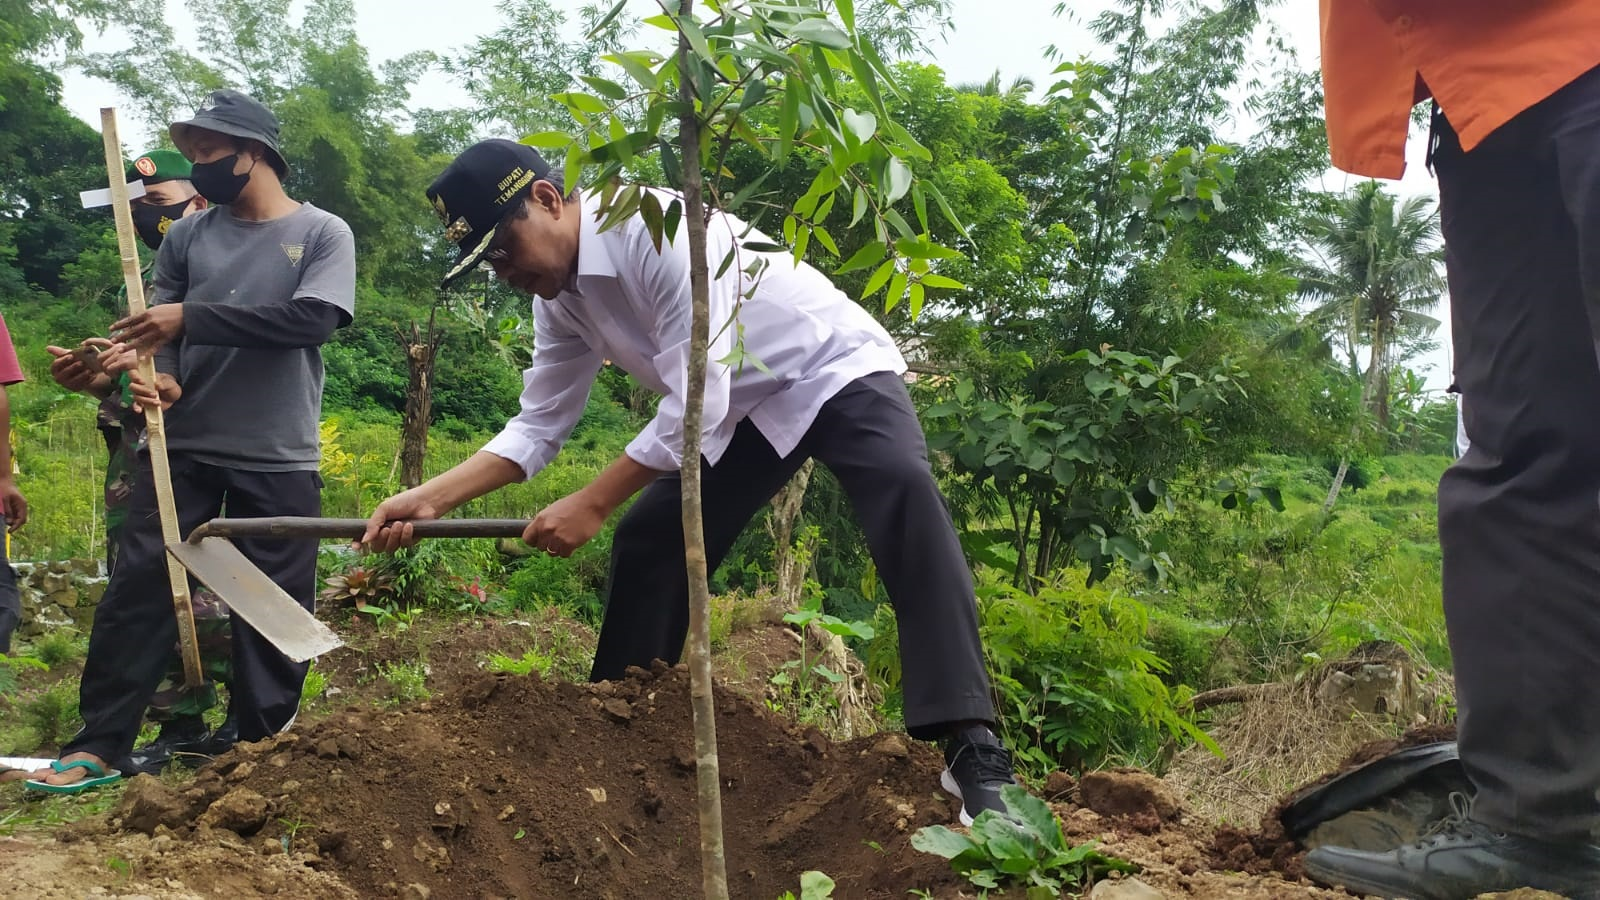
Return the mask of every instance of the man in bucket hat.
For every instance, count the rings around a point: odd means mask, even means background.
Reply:
[[[144,352],[156,351],[157,386],[141,386],[137,400],[167,406],[166,435],[180,532],[185,533],[227,508],[231,516],[320,515],[319,424],[323,374],[320,346],[354,314],[355,257],[352,233],[342,219],[286,195],[280,179],[288,171],[274,115],[257,101],[234,90],[211,93],[190,120],[173,124],[169,135],[192,164],[191,181],[212,207],[172,223],[155,261],[151,308],[114,324],[113,337]],[[84,727],[63,749],[62,758],[28,786],[43,791],[73,791],[117,777],[109,762],[126,757],[139,730],[141,715],[161,679],[176,631],[153,483],[145,454],[135,485],[111,583],[96,613],[79,695]],[[237,722],[239,740],[255,741],[280,731],[293,722],[308,664],[292,662],[244,622],[233,623],[230,714]],[[315,597],[315,540],[235,541],[252,562],[309,610]]]
[[[913,737],[945,741],[945,788],[963,801],[960,817],[967,824],[983,809],[1003,811],[998,788],[1014,780],[1009,755],[991,729],[995,719],[978,633],[972,581],[949,514],[929,468],[923,434],[902,379],[906,365],[885,329],[817,271],[783,253],[762,253],[746,247],[767,240],[731,216],[717,214],[709,220],[710,261],[746,244],[711,286],[712,333],[704,407],[705,527],[709,564],[714,570],[746,524],[809,457],[832,469],[852,501],[900,622],[906,726]],[[606,613],[591,678],[618,679],[628,666],[677,660],[686,635],[688,614],[679,479],[691,310],[688,239],[682,234],[656,248],[640,215],[602,233],[597,226],[598,198],[567,192],[540,154],[520,144],[496,139],[463,151],[426,192],[460,252],[447,284],[487,260],[503,281],[537,297],[535,351],[518,415],[485,449],[454,469],[378,505],[362,541],[390,551],[412,541],[410,520],[438,517],[476,496],[533,477],[552,459],[577,422],[601,361],[609,359],[663,396],[657,416],[619,458],[591,484],[540,512],[523,537],[529,544],[564,557],[595,535],[612,512],[643,490],[616,528]],[[759,365],[727,366],[736,332]],[[679,198],[658,191],[663,209]],[[722,327],[737,311],[738,329]]]

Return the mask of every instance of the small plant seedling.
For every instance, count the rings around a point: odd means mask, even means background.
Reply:
[[[811,870],[801,874],[801,889],[798,899],[793,892],[785,892],[778,900],[831,900],[836,884],[832,878],[820,871]]]
[[[526,835],[525,829],[520,828],[513,834],[513,840],[522,840]]]
[[[1066,842],[1060,823],[1045,803],[1014,784],[1001,787],[1001,798],[1009,815],[986,811],[979,814],[967,835],[942,826],[926,826],[913,835],[912,844],[916,849],[946,858],[956,871],[980,888],[995,889],[1014,884],[1026,887],[1029,900],[1059,897],[1063,889],[1077,887],[1108,871],[1136,872],[1136,865],[1102,853],[1089,844],[1074,847]]]

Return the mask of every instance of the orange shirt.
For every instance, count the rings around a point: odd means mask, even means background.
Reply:
[[[1320,0],[1322,61],[1328,135],[1334,166],[1354,174],[1399,179],[1405,168],[1404,151],[1411,107],[1431,95],[1439,103],[1468,151],[1497,128],[1600,63],[1600,0]]]

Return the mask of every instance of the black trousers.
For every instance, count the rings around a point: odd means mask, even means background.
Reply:
[[[1522,114],[1465,154],[1447,123],[1439,123],[1434,164],[1440,188],[1458,379],[1470,448],[1441,480],[1439,499],[1444,601],[1457,682],[1459,745],[1463,763],[1478,790],[1474,816],[1505,831],[1556,838],[1584,838],[1600,820],[1600,462],[1600,111],[1600,70],[1594,70]]]
[[[940,737],[947,722],[995,719],[978,633],[972,581],[947,508],[929,468],[923,432],[902,380],[887,371],[856,380],[828,401],[796,450],[782,459],[749,420],[742,422],[719,464],[703,468],[704,529],[710,570],[717,568],[744,527],[810,456],[834,472],[853,506],[898,619],[907,730],[917,738]],[[623,518],[615,531],[605,615],[591,678],[596,681],[620,678],[629,665],[648,666],[655,658],[677,663],[688,630],[688,592],[681,517],[681,480],[669,473],[648,486]]]
[[[16,574],[10,565],[4,549],[4,533],[7,526],[6,518],[0,514],[0,653],[9,652],[13,633],[20,623],[22,613],[19,590],[16,579]]]
[[[114,763],[132,749],[145,710],[168,667],[177,629],[149,458],[142,453],[126,522],[120,533],[117,566],[106,593],[96,610],[80,690],[80,711],[85,725],[61,753],[88,752]],[[175,453],[170,459],[175,503],[182,535],[226,509],[229,516],[321,515],[321,479],[315,471],[259,472],[217,467]],[[235,619],[231,633],[234,679],[230,686],[230,713],[238,718],[240,740],[258,740],[279,732],[294,719],[309,664],[292,662],[243,621]],[[309,611],[315,602],[316,540],[233,539],[243,554]]]

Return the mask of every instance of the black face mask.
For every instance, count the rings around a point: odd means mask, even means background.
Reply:
[[[146,204],[133,204],[132,209],[132,218],[138,234],[145,244],[152,249],[158,249],[170,226],[183,216],[184,212],[192,201],[184,200],[173,204],[162,206],[154,206]]]
[[[233,170],[240,154],[236,153],[208,163],[195,163],[192,167],[190,179],[200,194],[213,204],[230,204],[236,200],[248,182],[255,163],[244,173],[235,174]]]

